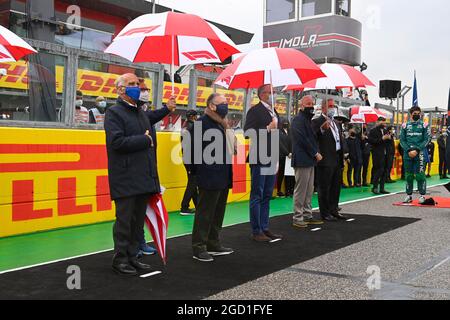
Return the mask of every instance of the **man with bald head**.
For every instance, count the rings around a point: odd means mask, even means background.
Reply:
[[[116,221],[113,228],[114,247],[113,270],[119,274],[128,275],[137,275],[137,270],[147,270],[151,267],[137,260],[139,232],[142,232],[147,202],[152,194],[157,194],[161,192],[156,163],[155,141],[152,126],[170,113],[176,106],[173,96],[164,108],[154,111],[145,111],[139,106],[140,90],[138,77],[133,74],[124,74],[118,78],[116,85],[118,96],[116,104],[106,110],[105,121],[106,143],[108,158],[108,168],[111,199],[115,201],[116,211]]]
[[[292,140],[292,148],[293,152],[292,165],[295,170],[295,176],[294,207],[293,226],[299,228],[303,228],[313,224],[322,224],[321,219],[314,219],[312,209],[312,198],[314,190],[314,168],[322,159],[316,139],[315,135],[312,128],[312,119],[314,115],[314,100],[312,96],[308,95],[302,98],[300,110],[299,114],[293,119],[291,130]]]

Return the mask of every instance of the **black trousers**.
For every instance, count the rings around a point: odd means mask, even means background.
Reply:
[[[439,174],[440,176],[444,176],[447,175],[447,167],[446,158],[446,154],[445,150],[439,149]]]
[[[187,184],[182,201],[181,206],[181,210],[185,210],[189,209],[191,200],[192,198],[195,207],[197,207],[198,197],[197,179],[195,175],[190,174],[190,172],[186,166],[185,166],[187,174],[188,180]]]
[[[372,169],[373,175],[373,187],[376,188],[380,187],[380,190],[384,190],[387,171],[387,157],[385,154],[384,157],[373,157],[373,171]]]
[[[205,190],[199,188],[199,196],[196,210],[192,236],[192,246],[194,255],[209,249],[212,250],[221,246],[219,237],[223,222],[228,197],[229,189],[221,190]]]
[[[349,162],[348,165],[347,178],[348,184],[349,186],[353,186],[360,185],[361,183],[361,172],[362,166],[359,164],[355,164],[355,165],[351,162]],[[353,181],[352,178],[352,174],[353,176]]]
[[[290,195],[292,195],[294,191],[295,183],[295,177],[291,176],[285,176],[284,173],[285,173],[286,159],[287,158],[283,157],[279,159],[279,168],[277,176],[277,191],[280,192],[282,187],[283,179],[285,182],[285,194]]]
[[[370,160],[370,153],[368,154],[363,154],[363,158],[362,175],[362,180],[364,185],[368,184],[367,183],[368,173],[369,164]]]
[[[322,217],[338,213],[338,207],[342,181],[342,169],[338,164],[334,167],[317,167],[318,181],[318,196],[320,212]]]
[[[138,252],[139,240],[141,234],[144,226],[144,219],[147,205],[150,194],[141,195],[123,198],[115,200],[116,210],[116,220],[113,227],[114,253],[113,264],[128,263],[129,260],[135,259]]]
[[[386,181],[391,181],[391,172],[393,167],[394,161],[395,156],[391,154],[389,154],[388,156],[387,154],[386,166],[386,170],[385,175],[386,173],[385,180]]]

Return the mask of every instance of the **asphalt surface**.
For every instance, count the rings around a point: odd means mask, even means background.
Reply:
[[[421,208],[413,207],[396,207],[391,204],[404,200],[404,194],[399,194],[343,205],[343,213],[394,217],[417,218],[419,221],[312,259],[212,296],[208,299],[269,299],[296,300],[300,299],[315,300],[340,299],[376,300],[395,299],[407,300],[411,299],[428,300],[450,299],[450,209]],[[432,196],[450,197],[445,188],[437,187],[429,190]],[[375,278],[373,273],[367,273],[369,267],[379,269],[381,277]],[[379,278],[379,287],[376,285]]]

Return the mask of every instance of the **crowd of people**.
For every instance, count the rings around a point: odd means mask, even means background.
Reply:
[[[293,196],[293,227],[300,228],[348,219],[340,211],[339,200],[343,182],[343,170],[347,161],[348,167],[347,178],[349,186],[368,186],[368,172],[370,153],[373,159],[372,180],[372,192],[376,194],[388,194],[384,184],[392,181],[390,174],[395,154],[395,129],[386,125],[386,118],[380,117],[372,129],[345,124],[338,114],[338,109],[333,98],[323,100],[319,109],[315,109],[316,101],[312,96],[306,95],[300,100],[300,111],[291,122],[281,118],[273,106],[272,88],[268,84],[257,89],[260,102],[248,110],[244,128],[246,137],[251,139],[247,161],[250,165],[251,181],[249,208],[250,226],[250,239],[258,243],[271,243],[283,240],[283,236],[270,228],[270,205],[276,186],[278,196]],[[115,105],[108,108],[104,120],[105,125],[111,198],[116,202],[116,220],[113,232],[115,251],[112,268],[120,274],[135,275],[138,270],[147,270],[151,268],[137,259],[148,247],[143,236],[143,226],[147,200],[150,196],[161,192],[158,174],[156,150],[157,143],[154,125],[176,109],[175,97],[171,98],[163,108],[153,111],[146,107],[145,96],[145,83],[132,74],[120,76],[117,82],[118,99]],[[228,105],[226,96],[214,92],[208,99],[204,114],[200,118],[196,111],[191,110],[187,115],[187,121],[182,133],[183,158],[188,178],[188,182],[181,206],[181,215],[194,215],[192,238],[193,259],[203,262],[212,262],[215,257],[232,254],[234,250],[223,245],[220,235],[226,209],[229,191],[233,183],[232,157],[237,154],[236,139],[227,119]],[[412,182],[417,179],[422,203],[426,192],[425,164],[432,160],[429,129],[421,119],[421,109],[414,106],[410,111],[411,120],[403,125],[400,135],[400,145],[407,183],[405,202],[412,202]],[[313,213],[312,200],[315,189],[318,193],[319,211]],[[294,172],[292,177],[283,175],[287,166],[292,166]],[[446,148],[445,139],[438,137],[439,150]],[[446,167],[445,162],[440,168],[441,177],[446,177]],[[188,208],[192,198],[196,210]],[[149,247],[147,254],[154,254],[154,249]],[[285,192],[281,190],[284,180]]]

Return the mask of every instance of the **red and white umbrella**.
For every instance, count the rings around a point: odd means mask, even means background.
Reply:
[[[38,52],[33,48],[26,42],[18,36],[9,30],[0,25],[0,62],[14,62],[29,54],[36,53]]]
[[[248,88],[257,88],[266,84],[272,84],[273,87],[278,87],[293,84],[299,85],[321,77],[325,77],[325,75],[315,63],[308,56],[301,52],[293,49],[283,48],[268,48],[253,51],[238,58],[220,74],[215,83],[228,89]]]
[[[291,85],[284,88],[285,91],[292,90],[296,90],[300,91],[309,89],[314,90],[324,90],[331,89],[329,90],[348,88],[364,88],[370,86],[375,86],[363,73],[348,65],[326,63],[320,66],[326,77],[310,81],[300,86],[296,85],[296,86]]]
[[[386,118],[387,116],[381,111],[370,106],[352,106],[350,114],[352,123],[372,123],[377,121],[379,117],[383,117]]]
[[[173,64],[179,66],[206,63],[220,63],[236,53],[240,53],[231,39],[220,29],[196,15],[170,12],[155,14],[147,14],[139,17],[130,22],[115,38],[105,52],[123,57],[132,62],[150,62],[168,64]]]
[[[156,249],[157,249],[165,265],[166,263],[166,244],[168,225],[168,213],[165,207],[161,194],[157,194],[151,196],[148,203],[146,211],[145,222],[149,229],[152,235]]]

